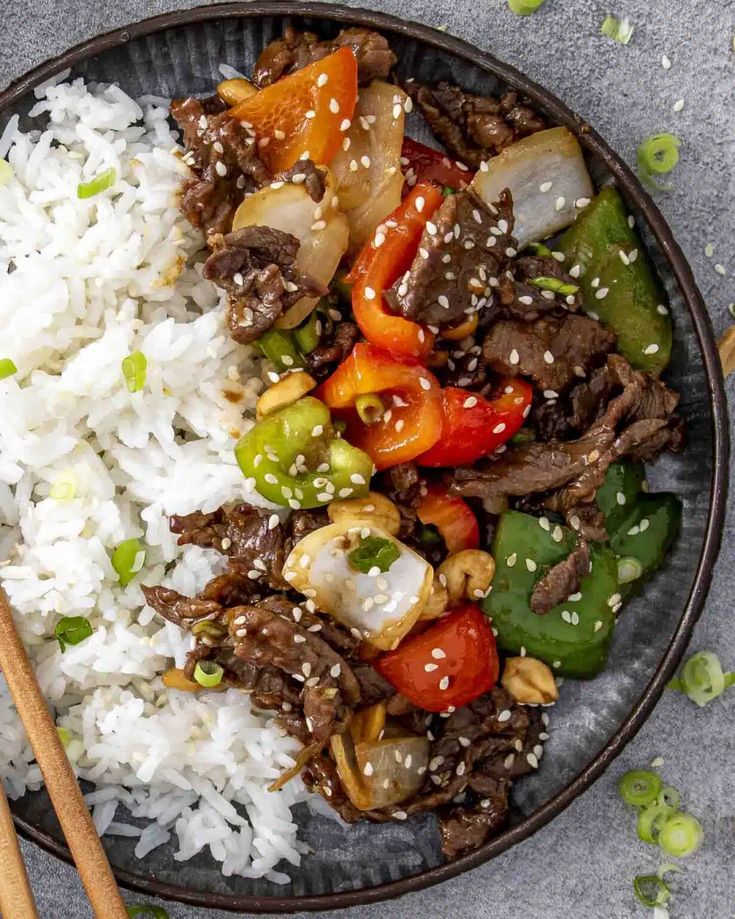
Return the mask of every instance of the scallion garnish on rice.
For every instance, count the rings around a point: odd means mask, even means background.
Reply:
[[[626,45],[630,42],[634,31],[634,27],[627,18],[619,19],[613,15],[608,15],[603,22],[600,31],[603,34],[621,44]]]
[[[520,16],[527,16],[532,14],[538,10],[545,0],[508,0],[508,4],[511,11]]]
[[[129,392],[134,393],[142,390],[146,383],[148,361],[143,352],[137,350],[132,352],[124,358],[121,365],[124,378],[125,378]]]
[[[14,174],[12,166],[4,159],[0,158],[0,187],[1,187],[9,183]]]
[[[67,646],[74,646],[80,643],[93,634],[93,630],[89,620],[82,616],[75,616],[69,617],[65,616],[57,623],[54,632],[63,654]]]
[[[110,167],[88,182],[78,184],[77,189],[77,197],[80,199],[85,199],[93,197],[113,186],[116,181],[116,171],[114,167]]]
[[[124,588],[144,566],[146,556],[145,549],[137,538],[123,541],[114,551],[111,560],[112,566],[118,575],[120,583]]]
[[[7,378],[17,373],[17,367],[11,358],[0,358],[0,380]]]

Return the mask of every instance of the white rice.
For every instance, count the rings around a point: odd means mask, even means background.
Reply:
[[[176,859],[184,860],[207,848],[226,874],[287,880],[275,867],[282,859],[297,865],[302,851],[290,807],[307,796],[299,779],[272,795],[266,786],[289,765],[299,746],[237,691],[192,695],[164,689],[159,674],[183,661],[191,639],[145,607],[139,584],[166,583],[191,596],[221,567],[221,558],[208,549],[177,547],[168,527],[168,514],[212,510],[227,500],[253,497],[233,459],[233,438],[249,426],[241,411],[251,410],[261,386],[250,351],[229,339],[216,289],[201,277],[201,238],[178,212],[177,191],[186,169],[177,155],[163,100],[147,97],[137,103],[116,87],[56,80],[41,89],[31,115],[43,117],[45,128],[21,134],[14,118],[2,135],[0,150],[15,174],[0,190],[0,358],[12,358],[19,373],[0,382],[0,577],[58,723],[72,733],[68,753],[79,774],[98,786],[88,798],[98,831],[137,838],[136,854],[139,858],[176,836]],[[0,774],[12,798],[41,787],[41,776],[0,678]],[[137,536],[147,545],[144,570],[127,588],[120,588],[109,559],[117,544]],[[63,615],[86,615],[95,632],[62,655],[53,629]],[[121,370],[121,359],[137,348],[149,359],[145,391],[129,394]],[[77,199],[77,187],[111,166],[117,171],[115,186],[88,200]],[[231,404],[223,388],[243,394],[239,405]],[[74,497],[54,499],[65,487]]]

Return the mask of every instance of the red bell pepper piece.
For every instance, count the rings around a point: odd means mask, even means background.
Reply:
[[[435,526],[443,539],[447,549],[450,554],[465,550],[478,548],[480,540],[479,525],[475,515],[469,506],[462,498],[450,495],[446,489],[439,485],[428,485],[426,492],[421,498],[416,509],[419,520],[425,525]]]
[[[439,439],[442,425],[442,400],[441,389],[433,375],[413,359],[395,355],[367,343],[357,343],[352,352],[317,391],[318,396],[340,417],[347,422],[346,440],[369,454],[378,470],[413,459],[427,450]],[[385,409],[383,419],[367,426],[354,409],[357,396],[379,393]]]
[[[345,47],[283,78],[249,97],[229,110],[232,116],[251,125],[259,141],[258,153],[272,173],[276,173],[290,168],[306,153],[317,164],[328,165],[338,150],[344,136],[340,128],[343,121],[352,119],[357,101],[357,61],[351,49]]]
[[[477,604],[468,603],[456,609],[421,633],[404,639],[397,649],[381,655],[374,664],[377,671],[403,695],[420,708],[435,712],[442,712],[465,705],[489,690],[496,684],[499,674],[499,664],[496,643],[489,621]]]
[[[441,203],[442,195],[434,185],[427,183],[417,185],[404,201],[380,226],[374,237],[361,251],[347,279],[352,283],[352,305],[356,321],[366,339],[373,344],[395,353],[419,358],[429,354],[435,337],[419,324],[392,313],[383,300],[383,294],[409,269],[417,250],[419,241],[425,225]]]
[[[487,456],[512,437],[521,427],[529,412],[532,398],[532,386],[526,382],[518,378],[504,381],[504,391],[498,398],[491,401],[478,394],[460,388],[448,387],[443,390],[443,421],[441,435],[436,444],[415,460],[420,466],[454,466],[471,464],[483,456]]]
[[[450,158],[446,154],[425,145],[408,137],[404,137],[402,148],[402,160],[408,180],[407,184],[415,182],[432,182],[443,188],[447,187],[456,190],[462,190],[472,181],[473,173],[465,166]]]

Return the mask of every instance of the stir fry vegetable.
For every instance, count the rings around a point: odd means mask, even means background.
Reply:
[[[393,647],[405,636],[415,623],[430,593],[434,570],[421,556],[383,530],[362,520],[344,519],[336,523],[314,530],[297,543],[287,559],[284,568],[284,577],[293,588],[306,593],[318,607],[351,629],[356,629],[368,643],[383,650]]]
[[[600,671],[604,665],[615,621],[614,609],[621,600],[617,579],[617,564],[613,553],[606,545],[594,544],[591,549],[592,572],[582,579],[579,592],[544,615],[538,615],[530,609],[530,597],[537,582],[549,568],[566,558],[574,546],[576,537],[568,528],[550,525],[546,519],[547,529],[539,519],[516,511],[502,513],[493,543],[493,553],[497,566],[492,592],[482,604],[497,631],[498,644],[504,650],[518,653],[522,649],[548,664],[558,675],[589,679]]]
[[[334,178],[327,171],[324,198],[317,204],[313,201],[303,183],[268,186],[245,198],[236,213],[233,222],[233,231],[246,226],[267,226],[293,235],[301,241],[295,261],[300,271],[326,286],[331,280],[348,246],[349,238],[349,226],[346,218],[336,205],[337,199]],[[281,328],[293,328],[300,325],[314,309],[319,298],[305,297],[296,302],[276,324]]]
[[[361,248],[371,239],[380,223],[400,205],[403,180],[400,160],[404,129],[404,105],[406,96],[398,86],[374,80],[369,86],[361,89],[353,120],[332,163],[332,168],[337,183],[340,205],[347,217],[350,227],[350,240],[353,248]]]
[[[363,811],[395,805],[414,796],[423,786],[430,756],[430,744],[426,737],[408,736],[389,737],[384,739],[367,742],[353,742],[349,733],[334,735],[330,742],[338,773],[349,799],[356,808]]]
[[[478,171],[472,183],[485,202],[491,205],[498,200],[502,191],[506,188],[511,190],[515,220],[513,234],[521,249],[531,242],[545,239],[569,225],[574,219],[579,208],[589,201],[594,191],[577,139],[565,127],[556,127],[530,135],[510,145],[487,162],[487,168]]]
[[[467,167],[450,158],[444,153],[429,147],[409,137],[404,137],[401,154],[401,158],[406,174],[412,179],[414,184],[431,182],[443,189],[448,189],[455,191],[465,188],[472,181],[473,174]]]
[[[469,506],[462,498],[450,495],[441,485],[427,485],[426,493],[422,495],[416,509],[417,515],[422,524],[433,527],[437,529],[449,553],[455,553],[464,550],[478,548],[480,543],[479,526],[475,515]]]
[[[638,233],[629,224],[624,202],[615,187],[606,185],[561,238],[558,247],[565,255],[567,269],[573,276],[578,277],[587,310],[615,332],[619,351],[638,369],[659,374],[669,363],[672,338],[672,326],[664,292],[657,278]]]
[[[319,392],[327,405],[347,421],[347,439],[369,454],[378,470],[414,459],[434,444],[440,436],[442,420],[442,403],[441,392],[435,378],[417,362],[408,358],[396,356],[367,343],[357,343],[351,354],[321,386]],[[380,393],[388,408],[379,422],[365,425],[355,410],[356,400],[360,395]]]
[[[341,497],[366,495],[372,471],[371,458],[345,440],[335,437],[328,408],[315,398],[307,396],[258,422],[236,445],[235,454],[243,474],[253,479],[256,490],[264,497],[276,504],[297,508],[314,508],[328,503],[337,495]]]
[[[443,404],[443,417],[440,437],[435,445],[416,459],[421,466],[453,466],[470,464],[482,457],[490,454],[512,437],[521,428],[530,408],[533,391],[531,385],[520,379],[503,381],[503,394],[493,400],[489,400],[480,395],[460,388],[448,387],[442,390]]]
[[[340,129],[344,122],[352,119],[357,99],[357,62],[350,48],[341,48],[332,54],[301,69],[244,100],[229,111],[233,117],[252,126],[259,141],[259,153],[269,169],[274,174],[288,169],[305,154],[318,164],[328,165],[339,148],[343,134]]]
[[[114,167],[110,167],[102,172],[90,181],[84,183],[80,183],[77,187],[77,197],[80,199],[85,199],[93,197],[112,187],[115,184],[117,175]]]
[[[434,336],[420,325],[390,312],[383,301],[383,295],[409,267],[415,255],[421,235],[426,224],[441,203],[442,195],[433,184],[419,183],[382,226],[360,253],[347,279],[352,283],[352,302],[355,318],[364,336],[373,344],[395,353],[423,358],[431,349]]]
[[[428,711],[440,712],[465,705],[493,687],[498,680],[499,664],[494,635],[487,619],[476,604],[465,604],[431,626],[425,631],[402,642],[399,648],[380,657],[375,664],[376,668],[398,691],[416,705]]]

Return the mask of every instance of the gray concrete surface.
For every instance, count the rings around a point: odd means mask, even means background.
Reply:
[[[381,9],[440,27],[491,50],[544,84],[590,121],[631,164],[640,138],[666,129],[680,134],[683,144],[673,192],[658,201],[692,264],[719,334],[732,320],[727,308],[735,299],[735,201],[733,177],[735,170],[735,0],[553,0],[532,18],[518,19],[508,11],[504,0],[364,0]],[[351,919],[406,919],[410,916],[510,919],[624,919],[652,914],[636,904],[630,887],[633,875],[653,869],[661,862],[653,848],[637,842],[631,820],[616,798],[616,778],[627,768],[642,766],[662,755],[665,780],[681,789],[692,812],[700,816],[708,834],[703,850],[685,864],[671,912],[672,919],[734,919],[733,877],[735,866],[735,690],[701,712],[680,696],[667,691],[647,724],[606,775],[559,818],[526,843],[464,877],[399,901],[351,911]],[[198,0],[65,0],[5,0],[0,38],[0,85],[4,85],[36,63],[85,38],[154,13],[197,4]],[[735,597],[735,514],[731,512],[705,612],[690,647],[717,650],[725,664],[735,670],[735,637],[732,608]],[[43,919],[78,919],[91,915],[75,872],[27,843],[23,846]],[[623,48],[597,34],[606,13],[629,17],[636,27],[632,43]],[[167,904],[172,919],[213,919],[227,914]],[[668,72],[660,66],[663,53],[673,62]],[[726,266],[725,277],[714,272],[715,262]],[[672,105],[683,98],[684,110],[674,114]],[[703,249],[710,241],[716,249],[709,259]]]

